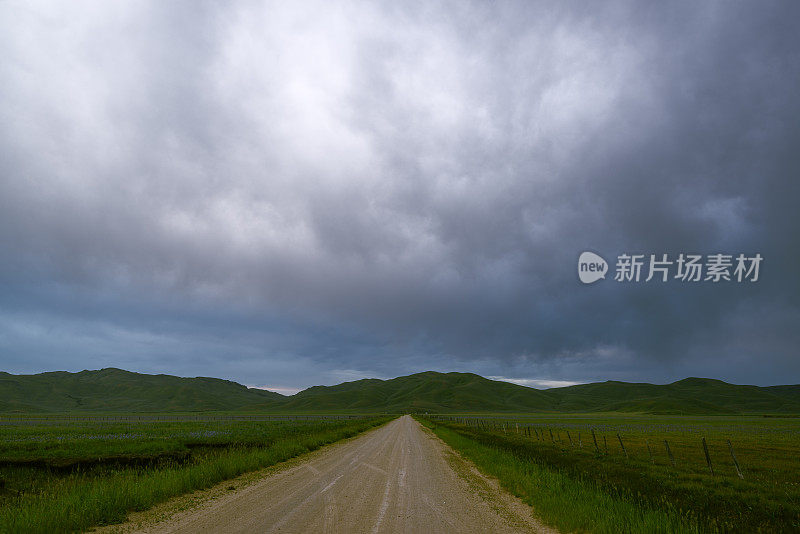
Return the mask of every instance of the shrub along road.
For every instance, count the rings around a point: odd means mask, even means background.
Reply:
[[[164,522],[148,527],[147,532],[396,532],[460,533],[553,532],[535,520],[531,508],[502,490],[495,481],[485,478],[409,416],[404,416],[382,427],[345,443],[333,445],[313,455],[309,460],[206,503],[199,508],[181,513]]]

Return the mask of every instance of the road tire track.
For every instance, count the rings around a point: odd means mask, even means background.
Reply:
[[[531,508],[501,489],[498,483],[481,475],[477,470],[409,416],[404,416],[380,428],[343,443],[333,445],[314,455],[307,461],[261,479],[241,489],[219,497],[195,510],[187,511],[139,531],[150,533],[181,533],[192,534],[206,532],[245,533],[253,532],[298,533],[480,533],[555,532],[535,519]]]

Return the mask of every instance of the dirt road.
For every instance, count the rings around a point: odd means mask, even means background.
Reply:
[[[497,483],[484,477],[409,416],[404,416],[380,428],[350,441],[330,447],[301,464],[260,480],[240,490],[215,499],[198,509],[180,514],[165,522],[149,528],[147,532],[196,533],[200,532],[361,533],[471,533],[550,532],[534,520],[531,508],[500,489]]]

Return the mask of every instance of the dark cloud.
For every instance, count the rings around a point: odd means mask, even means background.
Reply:
[[[800,121],[800,42],[793,26],[800,9],[790,2],[650,5],[620,2],[588,7],[583,3],[327,5],[163,3],[45,5],[8,2],[0,6],[0,345],[3,367],[15,372],[114,365],[139,370],[222,376],[257,385],[301,386],[367,375],[390,376],[432,368],[541,380],[621,379],[663,381],[694,374],[757,383],[797,382],[800,308],[798,221]],[[766,259],[756,284],[619,284],[610,279],[588,287],[575,280],[576,258],[584,250],[595,250],[611,261],[625,253],[761,253]]]

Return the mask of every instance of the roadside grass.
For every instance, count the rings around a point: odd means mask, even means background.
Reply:
[[[648,430],[645,425],[633,426],[624,420],[625,432],[619,431],[619,420],[597,419],[589,420],[604,432],[597,432],[599,453],[589,432],[584,426],[579,440],[574,426],[567,437],[565,428],[548,419],[545,423],[522,419],[523,425],[539,425],[536,430],[517,429],[518,420],[493,421],[488,425],[464,420],[460,423],[420,418],[421,422],[486,472],[498,478],[505,487],[534,506],[544,521],[567,531],[608,532],[800,532],[800,491],[797,462],[800,443],[795,433],[749,434],[745,432],[734,435],[747,461],[744,481],[738,478],[729,462],[720,461],[730,452],[719,447],[720,436],[709,428],[711,456],[717,459],[716,476],[711,476],[700,448],[699,435],[665,431],[661,421]],[[675,448],[676,467],[654,448],[667,438]],[[623,454],[615,437],[618,432],[623,436],[628,456]],[[672,418],[671,423],[680,424],[680,418]],[[726,426],[724,431],[730,436],[731,428]]]
[[[112,462],[138,464],[161,458],[178,459],[186,457],[195,448],[240,446],[266,446],[276,439],[305,434],[317,428],[328,428],[337,423],[336,419],[322,419],[266,421],[207,421],[163,422],[148,420],[141,422],[134,421],[123,423],[98,421],[88,418],[84,420],[52,423],[44,421],[38,424],[35,419],[0,426],[0,465],[36,465],[55,469]]]
[[[247,472],[270,466],[354,435],[389,421],[390,417],[372,417],[345,421],[320,421],[297,423],[236,423],[232,424],[194,423],[151,424],[119,434],[109,432],[117,429],[101,425],[78,428],[63,427],[5,429],[0,440],[0,479],[3,483],[0,492],[0,532],[69,532],[82,531],[94,526],[118,523],[125,520],[128,512],[145,510],[174,496],[209,487]],[[111,451],[112,456],[102,456],[105,451]],[[105,448],[116,440],[116,446]]]

